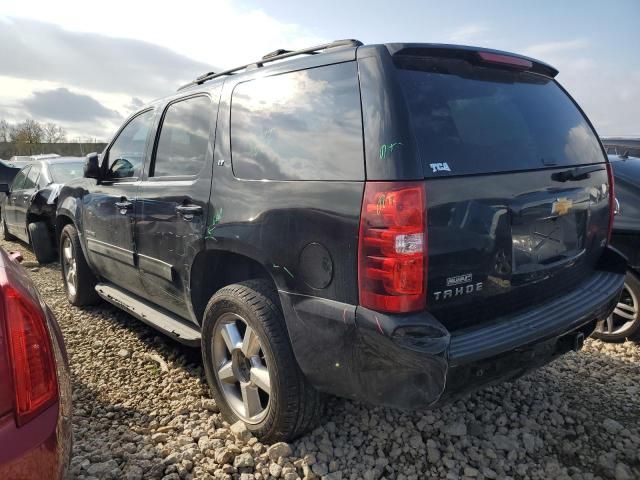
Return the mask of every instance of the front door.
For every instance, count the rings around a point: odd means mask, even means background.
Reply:
[[[179,99],[169,104],[164,112],[153,156],[140,187],[138,195],[139,210],[135,232],[140,272],[148,298],[153,302],[185,318],[190,318],[188,291],[189,279],[194,256],[203,249],[207,212],[206,208],[210,195],[214,136],[219,94],[218,90],[215,96],[201,95]]]
[[[103,165],[106,169],[104,177],[90,194],[86,195],[83,221],[89,259],[102,277],[123,288],[137,294],[144,294],[136,263],[133,231],[137,212],[136,197],[147,150],[147,146],[154,117],[154,110],[147,110],[134,117],[121,129],[116,138],[108,148],[103,159]]]

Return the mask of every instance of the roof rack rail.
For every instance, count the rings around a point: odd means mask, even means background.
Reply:
[[[266,54],[262,57],[262,60],[267,60],[276,56],[282,55],[286,53],[290,53],[293,52],[290,50],[282,49],[278,49],[274,51]]]
[[[237,67],[217,73],[213,72],[206,73],[198,77],[193,81],[180,87],[178,92],[192,86],[202,84],[212,79],[231,74],[244,70],[250,67],[261,67],[267,63],[299,55],[310,54],[315,54],[327,49],[344,46],[360,46],[364,43],[354,39],[344,39],[299,50],[293,51],[282,49],[278,49],[263,56],[261,60],[253,62]]]

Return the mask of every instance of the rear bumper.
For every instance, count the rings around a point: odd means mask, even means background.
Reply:
[[[474,329],[467,329],[452,336],[449,349],[449,359],[452,366],[462,365],[505,353],[524,345],[528,345],[571,332],[594,320],[606,317],[612,310],[623,284],[624,276],[608,272],[599,271],[567,295],[519,315],[499,320],[494,323]]]
[[[496,319],[489,324],[450,333],[435,317],[426,312],[409,315],[386,315],[366,309],[321,299],[280,293],[295,354],[302,370],[316,388],[337,395],[378,404],[410,409],[429,407],[482,386],[518,376],[549,361],[573,348],[576,341],[591,334],[597,321],[609,315],[618,299],[624,283],[625,258],[609,247],[603,257],[603,268],[596,271],[569,294],[520,313]]]

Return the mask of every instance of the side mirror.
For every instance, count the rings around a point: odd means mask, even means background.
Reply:
[[[99,179],[100,177],[99,155],[95,152],[94,152],[87,155],[85,159],[84,170],[84,178],[92,178]]]
[[[0,193],[9,193],[10,187],[9,189],[9,184],[4,183],[0,183]]]

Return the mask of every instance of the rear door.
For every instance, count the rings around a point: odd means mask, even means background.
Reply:
[[[28,241],[27,218],[28,211],[32,198],[39,188],[38,184],[42,169],[42,166],[38,163],[34,163],[29,170],[21,191],[20,195],[17,196],[15,206],[15,214],[17,235],[21,236],[26,241]]]
[[[138,192],[138,212],[135,231],[139,268],[146,295],[151,301],[179,315],[188,318],[189,293],[187,288],[195,255],[203,249],[207,214],[207,207],[211,186],[214,136],[220,88],[208,94],[201,94],[175,100],[168,104],[162,116],[151,161],[145,171],[145,175]]]
[[[136,211],[136,196],[147,152],[147,146],[154,118],[155,111],[151,109],[142,112],[132,118],[121,130],[105,154],[106,172],[103,179],[84,198],[83,220],[87,249],[90,260],[104,278],[136,294],[144,294],[135,257],[135,247],[133,233]]]
[[[22,192],[29,171],[32,165],[28,165],[21,169],[11,183],[10,190],[7,195],[3,213],[7,228],[10,233],[15,234],[17,230],[16,209],[19,205],[19,200],[21,200]]]
[[[554,80],[543,75],[475,63],[462,59],[407,56],[394,57],[397,77],[403,92],[425,177],[428,211],[428,308],[452,330],[494,318],[558,296],[573,288],[591,272],[605,244],[609,218],[608,183],[605,157],[594,131],[578,107]]]

